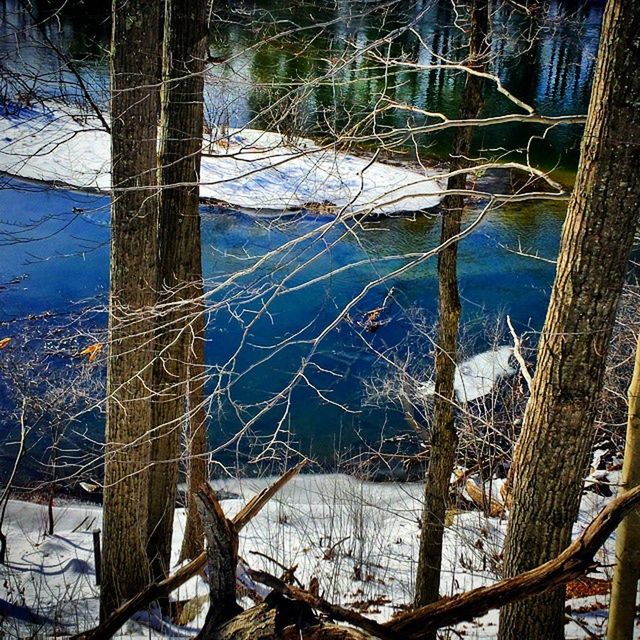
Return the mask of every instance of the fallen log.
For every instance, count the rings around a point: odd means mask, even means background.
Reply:
[[[585,574],[593,565],[593,558],[626,515],[640,504],[640,486],[611,501],[596,517],[576,540],[556,558],[520,575],[502,580],[490,586],[482,587],[451,597],[443,598],[429,605],[401,615],[383,626],[395,637],[410,640],[421,640],[434,630],[478,617],[505,604],[530,597],[566,583]]]
[[[295,604],[269,601],[243,612],[215,630],[213,635],[208,636],[205,640],[302,640],[369,640],[376,640],[375,636],[357,628],[342,626],[326,622],[321,622],[314,618],[308,618],[309,612],[300,610]],[[305,623],[301,624],[300,615],[305,616]]]
[[[377,638],[385,639],[393,637],[383,625],[353,610],[331,603],[319,596],[289,584],[263,571],[250,570],[250,575],[252,579],[265,585],[293,600],[304,603],[314,609],[320,611],[329,616],[330,619],[348,623],[363,630]]]

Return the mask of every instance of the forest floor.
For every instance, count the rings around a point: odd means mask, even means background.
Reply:
[[[240,563],[280,576],[288,571],[306,588],[314,576],[318,581],[321,594],[330,601],[346,605],[379,620],[387,620],[410,603],[418,553],[419,521],[422,487],[419,483],[370,483],[339,474],[309,474],[294,478],[240,534]],[[75,502],[59,502],[54,508],[55,534],[46,536],[47,506],[14,500],[9,502],[5,523],[8,542],[8,563],[0,568],[0,628],[5,637],[38,637],[75,632],[95,625],[98,617],[98,599],[91,532],[101,527],[102,507]],[[445,535],[442,594],[452,594],[496,581],[507,520],[485,516],[481,511],[450,512]],[[602,638],[606,631],[609,586],[614,544],[612,537],[595,558],[602,568],[587,580],[570,583],[567,606],[566,638]],[[179,617],[171,625],[147,614],[140,614],[122,629],[120,638],[193,637],[207,614],[207,583],[198,575],[171,595],[181,603]],[[270,483],[270,478],[215,481],[224,511],[231,517],[247,500]],[[495,638],[498,615],[493,611],[478,620],[441,631],[444,638]],[[609,499],[586,491],[574,533],[578,534]],[[184,510],[177,509],[174,539],[174,562],[178,557],[184,524]],[[248,576],[239,569],[239,580],[250,587]],[[242,604],[251,606],[247,597]]]

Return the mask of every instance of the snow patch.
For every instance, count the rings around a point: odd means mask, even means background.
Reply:
[[[388,165],[320,146],[308,139],[289,140],[278,134],[242,128],[204,141],[201,175],[201,198],[229,205],[250,212],[279,212],[304,208],[332,212],[387,214],[432,208],[439,203],[442,187],[434,172],[418,172]],[[51,103],[27,108],[5,105],[0,108],[0,171],[20,177],[44,181],[86,190],[108,191],[110,187],[110,137],[97,117],[60,104]]]
[[[363,607],[365,614],[383,622],[397,612],[400,605],[412,602],[420,530],[419,524],[424,486],[420,483],[373,483],[338,474],[297,476],[279,492],[241,533],[237,579],[250,589],[255,585],[247,573],[247,566],[279,574],[283,568],[297,565],[296,576],[306,585],[315,576],[322,592],[328,600],[348,606]],[[9,616],[2,621],[2,630],[16,637],[36,633],[72,633],[92,627],[98,620],[99,608],[93,561],[92,530],[101,527],[102,508],[71,503],[54,507],[56,535],[44,536],[48,507],[11,500],[8,504],[5,525],[8,543],[8,564],[0,566],[0,614]],[[485,517],[479,510],[454,514],[447,523],[444,537],[441,591],[445,596],[494,582],[499,576],[492,561],[501,551],[507,523],[506,519]],[[171,595],[178,600],[199,599],[203,602],[195,618],[182,628],[161,620],[155,613],[139,613],[116,636],[130,639],[193,636],[206,617],[208,586],[199,575]],[[221,501],[227,518],[234,516],[247,501],[273,482],[272,478],[214,481],[214,487],[236,497]],[[478,620],[457,625],[457,632],[469,638],[496,638],[498,613],[494,610]],[[583,497],[573,536],[578,535],[608,500],[588,492]],[[177,562],[185,523],[184,509],[177,509],[173,545],[174,570]],[[601,634],[604,620],[598,618],[602,611],[588,611],[580,615],[581,622]],[[596,559],[605,567],[612,565],[614,539],[609,540]],[[584,628],[571,623],[566,628],[568,638],[585,638]],[[606,603],[606,595],[584,599],[584,604]]]
[[[516,373],[516,369],[510,364],[510,358],[513,353],[513,347],[505,345],[476,355],[469,359],[457,365],[455,373],[454,386],[457,400],[461,402],[468,402],[482,397],[490,393],[499,379],[510,376]],[[418,399],[424,400],[434,395],[435,391],[435,384],[432,380],[419,385],[417,392]]]

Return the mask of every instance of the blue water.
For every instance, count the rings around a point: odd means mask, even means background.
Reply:
[[[384,261],[383,257],[427,251],[438,243],[439,219],[433,216],[372,222],[351,230],[340,224],[318,236],[330,219],[309,215],[273,222],[219,209],[203,209],[203,266],[209,292],[207,359],[210,374],[209,433],[212,446],[219,445],[271,402],[273,407],[244,437],[240,446],[217,454],[216,459],[243,461],[279,428],[278,437],[329,462],[337,445],[356,447],[408,429],[396,407],[370,397],[390,368],[388,361],[409,359],[413,374],[428,376],[437,296],[435,258],[374,288],[317,345],[313,341],[370,282],[402,266],[404,260]],[[464,75],[440,70],[416,72],[392,63],[386,74],[360,54],[378,38],[416,19],[415,30],[402,29],[390,44],[389,55],[429,63],[455,55],[464,42],[449,1],[380,3],[336,2],[310,9],[303,0],[288,4],[259,0],[220,5],[211,26],[210,53],[221,61],[209,66],[204,96],[207,125],[249,126],[319,135],[349,132],[355,119],[371,112],[383,96],[427,111],[457,112]],[[103,396],[104,358],[91,367],[77,354],[90,343],[105,340],[109,249],[109,198],[58,190],[0,177],[0,337],[12,337],[11,347],[0,350],[0,467],[8,449],[1,444],[16,439],[17,418],[10,410],[18,403],[21,383],[33,396],[28,377],[37,371],[37,392],[50,385],[64,392],[66,384],[87,387],[87,398]],[[518,247],[551,259],[556,255],[564,210],[562,203],[542,202],[496,209],[459,248],[459,278],[463,308],[463,345],[468,356],[487,348],[499,320],[509,312],[519,333],[534,332],[542,325],[554,272],[553,264],[513,254]],[[506,87],[545,114],[586,112],[598,43],[603,2],[552,0],[547,18],[523,16],[504,7],[492,15],[492,66]],[[0,48],[6,68],[32,80],[40,96],[79,99],[78,81],[52,52],[20,3],[0,0]],[[49,37],[72,56],[90,94],[105,107],[108,96],[108,3],[71,4],[46,23]],[[543,167],[564,166],[568,184],[577,161],[581,128],[513,125],[480,129],[476,135],[478,155],[532,161]],[[100,442],[105,424],[101,405],[84,414],[79,405],[67,407],[79,447],[85,448],[87,435]],[[422,116],[389,109],[361,129],[364,136],[426,122]],[[440,136],[416,137],[416,146],[426,161],[447,159],[450,132]],[[311,238],[271,257],[261,268],[223,287],[230,274],[308,232]],[[43,448],[56,403],[28,416],[35,425],[34,453]],[[362,331],[363,315],[388,298],[384,325],[376,334]],[[513,113],[514,107],[494,91],[487,91],[486,114]],[[278,396],[313,350],[313,357],[289,395]],[[21,94],[25,83],[8,79],[5,98]],[[40,17],[50,16],[49,3],[35,2]],[[293,95],[298,97],[287,119],[281,112]],[[398,148],[411,155],[415,149],[400,142]],[[279,294],[258,317],[277,287]],[[300,31],[287,32],[291,24],[301,25]],[[227,360],[241,347],[231,366]],[[478,212],[468,211],[467,222]]]
[[[311,233],[310,238],[284,253],[277,252],[260,268],[209,297],[207,359],[210,370],[210,437],[213,447],[222,443],[290,383],[301,362],[314,348],[312,341],[369,282],[405,264],[405,260],[382,261],[383,257],[425,252],[437,245],[439,217],[378,220],[357,229],[337,225],[319,238],[318,231],[332,219],[309,215],[272,222],[221,209],[203,209],[202,227],[204,272],[208,290],[222,285],[230,275],[291,240]],[[316,346],[309,364],[290,396],[283,397],[249,432],[239,447],[244,456],[271,436],[285,413],[279,437],[327,462],[337,446],[356,446],[379,439],[382,427],[386,434],[407,431],[401,415],[391,407],[371,406],[365,387],[388,369],[380,354],[404,356],[412,350],[412,368],[428,370],[432,362],[423,329],[430,331],[435,318],[437,286],[435,258],[372,289],[350,312],[350,320],[343,320]],[[0,191],[1,284],[19,280],[0,291],[0,337],[14,337],[17,344],[42,324],[64,327],[65,335],[75,334],[63,365],[73,372],[84,364],[76,352],[104,333],[108,285],[109,198],[76,193],[5,178]],[[518,245],[552,259],[556,254],[564,207],[550,202],[495,210],[459,248],[459,274],[467,354],[486,349],[496,320],[509,313],[519,331],[536,330],[542,325],[554,272],[554,265],[511,253]],[[374,334],[362,330],[363,313],[380,305],[392,287],[393,291],[383,318],[389,322]],[[95,411],[81,421],[97,440],[102,438],[103,416]],[[292,292],[281,291],[258,320],[255,315],[283,281]],[[232,368],[225,365],[248,332]],[[105,367],[96,363],[94,375],[103,379]],[[25,363],[30,349],[41,343],[25,341]],[[225,394],[212,393],[220,379]],[[332,273],[344,265],[358,265],[338,273]],[[277,348],[295,335],[289,347]],[[468,211],[467,222],[478,212]],[[82,316],[86,309],[98,310]],[[227,451],[221,458],[236,455]],[[299,273],[291,274],[310,261]]]

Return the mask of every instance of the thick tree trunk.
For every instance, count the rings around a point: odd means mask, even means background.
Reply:
[[[425,487],[419,561],[416,582],[415,606],[423,606],[440,598],[439,589],[445,514],[448,503],[451,474],[454,466],[458,440],[455,422],[455,403],[454,380],[457,357],[457,341],[460,312],[457,278],[457,242],[439,253],[438,262],[439,294],[439,325],[435,359],[435,399],[430,458]],[[475,0],[471,10],[469,65],[482,69],[488,45],[488,0]],[[459,195],[449,195],[444,198],[440,243],[445,243],[460,232],[465,199]],[[468,73],[459,114],[461,119],[476,118],[482,106],[482,78]],[[464,167],[472,147],[473,128],[456,129],[452,152],[451,172]],[[449,177],[447,189],[462,190],[466,187],[466,173]]]
[[[150,313],[156,301],[158,208],[156,182],[156,147],[159,95],[157,91],[160,19],[160,4],[154,0],[114,0],[111,63],[112,180],[113,188],[111,215],[112,236],[111,251],[109,335],[110,354],[107,378],[107,413],[104,496],[103,572],[101,590],[101,613],[102,617],[148,584],[149,574],[146,552],[148,484],[147,470],[150,460],[149,426],[151,422],[152,403],[149,391],[152,379],[153,323]]]
[[[153,407],[151,489],[149,493],[148,550],[153,580],[161,580],[169,570],[177,481],[179,468],[181,432],[185,422],[187,403],[187,366],[196,311],[200,313],[200,306],[192,300],[201,293],[199,194],[199,180],[203,125],[203,74],[206,55],[207,21],[207,0],[166,0],[165,5],[161,107],[161,141],[159,155],[158,179],[161,185],[159,224],[159,279],[160,305],[157,317],[157,357],[154,369],[154,388],[157,395]]]
[[[625,640],[632,637],[636,620],[638,584],[640,577],[640,512],[634,511],[625,518],[618,528],[616,538],[616,565],[614,570],[608,628],[607,640]],[[620,494],[625,493],[640,485],[640,336],[639,334],[633,376],[628,392],[628,420]]]
[[[605,12],[600,51],[584,138],[579,172],[563,230],[556,277],[538,351],[538,364],[521,434],[514,457],[515,470],[514,499],[505,546],[504,575],[514,576],[554,557],[568,545],[578,509],[593,438],[593,423],[614,319],[626,273],[628,258],[638,220],[640,193],[640,109],[640,39],[640,7],[638,3],[610,0]],[[563,638],[564,588],[559,588],[548,594],[505,607],[500,614],[500,640],[553,639]]]

